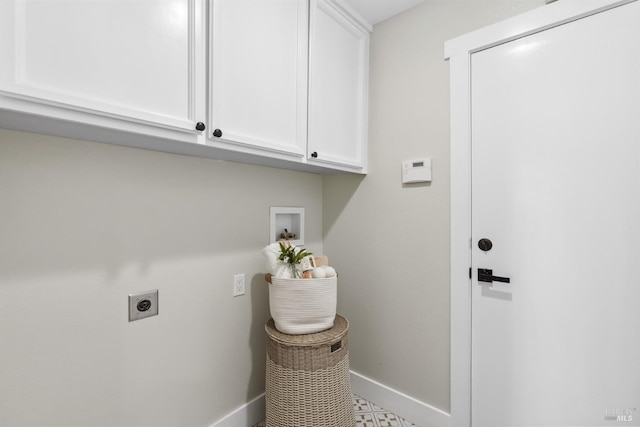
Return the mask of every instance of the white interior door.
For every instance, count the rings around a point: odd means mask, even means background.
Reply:
[[[471,56],[472,226],[472,427],[640,425],[640,189],[640,2],[634,2],[475,53]],[[508,277],[510,282],[478,282],[479,269],[490,269],[493,276]],[[490,239],[492,248],[487,242],[479,248],[479,239]]]

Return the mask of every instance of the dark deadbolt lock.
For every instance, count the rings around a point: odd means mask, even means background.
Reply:
[[[138,311],[142,312],[146,311],[150,309],[152,304],[150,300],[149,299],[145,299],[143,300],[142,300],[137,303],[137,307]]]
[[[506,283],[510,283],[510,278],[506,277],[493,276],[493,273],[491,269],[484,269],[478,268],[478,282],[482,282],[491,283],[494,281]]]
[[[491,250],[493,245],[491,241],[492,240],[490,240],[486,238],[483,238],[478,241],[478,246],[481,250],[486,252]]]

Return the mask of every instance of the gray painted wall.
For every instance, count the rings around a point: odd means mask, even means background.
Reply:
[[[423,4],[374,27],[371,43],[369,174],[364,178],[344,175],[324,177],[324,250],[340,272],[339,293],[339,310],[351,321],[350,344],[351,367],[354,371],[447,412],[450,408],[449,393],[450,364],[449,339],[450,269],[449,110],[449,67],[443,56],[443,44],[447,40],[544,4],[544,0],[426,0]],[[429,155],[433,160],[433,180],[431,184],[402,186],[400,173],[401,161]]]
[[[269,206],[304,206],[306,210],[306,245],[312,252],[322,253],[322,176],[4,130],[0,130],[0,426],[208,426],[264,391],[265,342],[264,325],[270,314],[261,250],[268,242]],[[127,294],[151,289],[159,289],[159,316],[128,323]],[[232,278],[236,273],[246,273],[246,296],[232,297]]]

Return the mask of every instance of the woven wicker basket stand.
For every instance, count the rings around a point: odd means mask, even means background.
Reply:
[[[266,392],[266,427],[355,427],[355,420],[350,382],[348,344],[348,320],[337,314],[332,328],[321,332],[303,335],[290,335],[279,332],[272,318],[265,326],[267,338]]]

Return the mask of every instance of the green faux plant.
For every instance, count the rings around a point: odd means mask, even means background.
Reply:
[[[304,258],[312,254],[312,253],[303,248],[297,248],[292,245],[286,245],[282,242],[279,242],[280,250],[281,252],[278,258],[281,261],[283,261],[289,264],[292,274],[294,278],[300,278],[300,273],[296,267]]]

